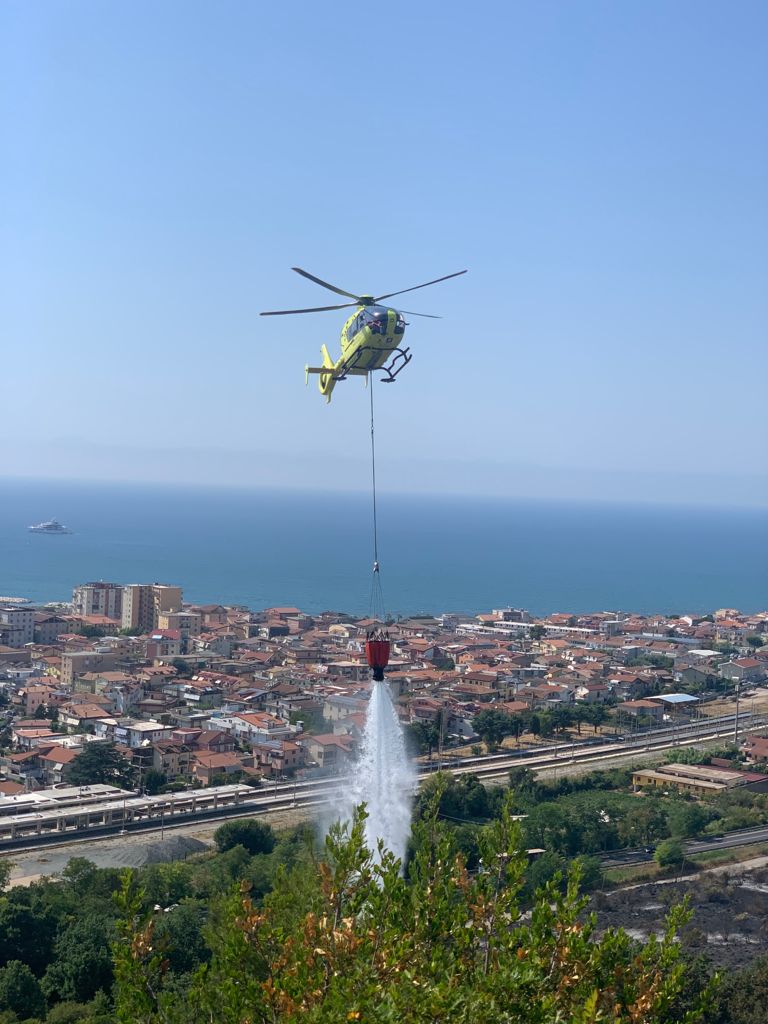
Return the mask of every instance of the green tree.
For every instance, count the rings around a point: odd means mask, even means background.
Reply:
[[[556,734],[558,733],[562,734],[569,726],[573,724],[575,716],[574,710],[564,705],[561,705],[554,708],[549,712],[554,730]]]
[[[712,818],[711,811],[697,802],[680,802],[674,804],[668,809],[667,817],[670,834],[674,838],[688,838],[700,834]]]
[[[530,847],[541,848],[553,853],[564,854],[575,852],[578,847],[577,834],[569,811],[557,801],[538,805],[531,810],[524,822],[526,841]]]
[[[197,901],[185,901],[158,916],[155,934],[161,947],[164,951],[170,969],[178,973],[186,973],[194,970],[209,959],[210,953],[205,940],[204,929],[207,914],[205,904]]]
[[[438,746],[440,737],[439,725],[435,722],[428,723],[426,722],[418,721],[409,724],[406,728],[406,735],[410,746],[420,754],[426,753],[431,756],[432,751]]]
[[[538,624],[536,624],[530,628],[528,635],[531,640],[540,641],[545,635],[546,631],[544,627]]]
[[[112,983],[112,962],[110,952],[110,944],[113,938],[111,924],[100,914],[90,914],[77,919],[58,935],[54,950],[54,958],[42,979],[42,991],[51,1002],[63,1000],[81,1002],[89,1000],[100,990],[108,990]]]
[[[768,956],[762,956],[747,967],[739,971],[728,971],[723,980],[722,989],[718,994],[718,1013],[715,1024],[765,1024],[768,1001]]]
[[[664,807],[660,801],[651,799],[645,799],[641,801],[633,801],[619,818],[617,826],[621,846],[634,847],[652,842],[665,838],[668,834],[668,824]]]
[[[153,795],[158,793],[167,783],[168,779],[166,773],[153,768],[148,770],[144,778],[144,789],[147,794]]]
[[[526,719],[527,715],[517,713],[510,716],[510,730],[509,734],[514,736],[517,742],[519,740],[520,736],[526,731]]]
[[[746,643],[754,648],[759,648],[767,644],[768,644],[768,637],[761,636],[756,634],[746,637]]]
[[[296,710],[289,712],[289,722],[292,724],[302,723],[303,731],[307,733],[321,734],[327,731],[327,723],[322,713],[321,708],[309,711],[305,710]]]
[[[702,751],[695,748],[687,747],[678,747],[666,752],[665,757],[667,762],[692,765],[701,764],[705,756]]]
[[[133,784],[134,772],[128,760],[118,751],[113,743],[101,741],[93,741],[86,744],[82,752],[73,760],[70,775],[70,781],[74,786],[100,784],[108,784],[124,788],[129,788]]]
[[[12,1011],[21,1019],[33,1017],[41,1017],[45,1015],[46,1005],[41,986],[27,965],[17,960],[11,960],[0,971],[0,1008]]]
[[[51,958],[57,927],[57,917],[55,908],[40,898],[37,891],[31,888],[12,888],[0,900],[0,963],[16,960],[26,963],[37,976],[42,975]]]
[[[668,839],[659,843],[655,852],[654,857],[658,865],[663,868],[668,867],[672,867],[681,868],[685,858],[684,848],[681,842],[676,839]]]
[[[415,813],[417,817],[431,813],[436,808],[437,813],[451,821],[458,822],[474,821],[486,819],[490,816],[489,790],[481,784],[476,776],[469,774],[457,777],[443,773],[437,773],[425,781],[416,800]]]
[[[219,852],[225,852],[239,845],[245,848],[250,854],[271,853],[274,848],[276,840],[272,828],[264,822],[254,819],[247,819],[227,822],[219,827],[214,833],[214,841]]]
[[[541,792],[541,788],[534,773],[530,769],[523,766],[515,766],[509,770],[508,779],[508,783],[510,790],[514,791],[516,796],[536,800]]]
[[[490,708],[478,713],[473,719],[473,727],[484,742],[488,750],[495,748],[501,743],[502,739],[514,730],[510,714]]]
[[[552,712],[548,711],[543,711],[538,714],[539,728],[539,735],[545,738],[553,736],[555,731],[555,724]]]
[[[609,717],[608,710],[603,703],[584,704],[582,711],[583,720],[593,726],[593,731],[596,733],[599,726],[605,723]]]

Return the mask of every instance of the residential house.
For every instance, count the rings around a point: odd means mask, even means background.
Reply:
[[[191,746],[198,752],[221,753],[232,752],[235,748],[235,741],[232,735],[222,730],[216,729],[210,730],[199,730],[197,733],[190,741]]]
[[[155,741],[151,746],[152,754],[152,767],[155,771],[162,772],[170,780],[176,779],[180,777],[189,777],[192,773],[192,765],[196,754],[188,745],[169,739]]]
[[[620,714],[625,714],[635,718],[647,718],[654,722],[658,722],[662,721],[664,712],[663,705],[653,701],[644,699],[623,701],[619,706]]]
[[[307,736],[301,740],[301,744],[305,749],[309,760],[315,762],[319,769],[330,772],[336,772],[344,770],[350,762],[354,754],[355,745],[353,739],[348,735],[324,734],[316,736]]]
[[[61,656],[61,681],[62,685],[71,687],[78,676],[84,673],[96,671],[110,671],[118,668],[123,656],[119,652],[98,649],[94,650],[74,651],[64,651]]]
[[[75,760],[82,751],[82,748],[70,748],[57,745],[39,754],[39,761],[45,780],[52,785],[67,782]]]
[[[151,633],[146,640],[145,649],[146,658],[151,661],[174,658],[181,655],[183,644],[181,631],[177,629],[163,629],[159,628]]]
[[[243,764],[239,756],[234,753],[195,753],[191,765],[192,773],[196,780],[203,785],[209,785],[218,776],[226,776],[238,774],[243,771]]]
[[[576,700],[581,703],[592,704],[603,703],[611,698],[612,694],[611,688],[607,684],[595,682],[577,686],[574,692]]]
[[[268,739],[292,739],[295,734],[297,727],[290,726],[288,723],[265,712],[244,712],[225,717],[218,717],[211,722],[213,727],[229,731],[238,739],[249,743],[258,742]]]
[[[745,657],[724,663],[719,666],[719,672],[722,677],[738,683],[756,683],[768,677],[768,662],[754,657]]]
[[[764,762],[768,762],[768,737],[750,735],[742,742],[741,747],[750,763]]]
[[[350,714],[360,711],[366,710],[368,705],[368,697],[354,696],[343,694],[338,694],[326,697],[323,707],[323,717],[327,720],[332,722],[346,717]]]
[[[73,702],[59,707],[58,720],[60,724],[69,728],[80,730],[86,729],[105,716],[106,709],[102,703],[90,702]]]
[[[273,778],[280,778],[286,776],[291,776],[305,764],[306,752],[304,747],[295,742],[287,740],[268,740],[253,744],[252,753],[256,759],[256,764],[264,777]]]
[[[60,634],[66,632],[68,628],[66,619],[59,615],[43,612],[34,612],[34,642],[38,644],[55,644]]]

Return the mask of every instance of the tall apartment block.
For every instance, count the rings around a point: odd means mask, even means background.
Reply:
[[[100,581],[89,583],[76,587],[73,592],[73,610],[75,615],[99,615],[118,620],[122,619],[123,597],[123,586],[117,584]]]
[[[147,633],[158,627],[158,619],[161,614],[180,611],[182,606],[182,588],[173,586],[158,584],[140,585],[136,584],[123,587],[122,618],[122,627],[133,629],[138,628]]]
[[[32,609],[23,607],[9,606],[0,608],[0,643],[6,646],[17,647],[33,642],[34,636],[34,613]]]

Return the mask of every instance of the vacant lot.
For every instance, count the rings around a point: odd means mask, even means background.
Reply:
[[[592,906],[598,913],[601,926],[623,927],[636,938],[644,940],[652,933],[661,934],[664,926],[664,917],[670,907],[688,896],[693,916],[683,933],[682,940],[691,951],[704,954],[719,966],[733,968],[742,967],[758,956],[768,953],[768,869],[762,868],[737,874],[711,873],[690,881],[662,884],[652,883],[607,894],[594,894]]]

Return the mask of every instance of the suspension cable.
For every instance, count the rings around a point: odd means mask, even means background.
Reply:
[[[370,603],[370,615],[384,620],[384,606],[383,593],[381,585],[378,543],[376,472],[375,449],[374,383],[374,377],[369,372],[370,409],[371,464],[373,527],[373,574]]]
[[[379,573],[378,543],[377,528],[377,506],[376,483],[375,446],[374,407],[374,379],[371,374],[369,383],[370,397],[370,421],[372,480],[373,533],[374,555],[373,572]]]

